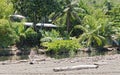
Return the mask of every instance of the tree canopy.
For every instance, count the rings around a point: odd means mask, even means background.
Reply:
[[[0,3],[0,19],[7,19],[3,22],[7,22],[6,23],[2,23],[3,20],[0,20],[1,22],[1,28],[0,32],[1,32],[0,37],[2,37],[4,32],[3,30],[5,29],[7,23],[8,28],[8,31],[10,27],[10,31],[9,36],[13,35],[14,31],[18,32],[21,27],[20,26],[22,25],[18,25],[18,31],[16,31],[16,28],[12,29],[11,28],[8,19],[9,15],[15,14],[19,14],[25,16],[28,22],[33,22],[34,28],[35,28],[36,23],[41,22],[42,25],[45,21],[46,22],[48,23],[51,19],[51,23],[53,23],[61,27],[57,28],[59,29],[60,36],[64,39],[67,39],[63,37],[65,37],[69,36],[69,37],[73,36],[79,39],[81,45],[84,41],[86,45],[87,46],[91,46],[95,47],[99,46],[103,46],[105,45],[107,40],[112,40],[112,36],[120,35],[120,0],[115,0],[117,1],[111,0],[70,0],[1,0]],[[32,35],[33,33],[29,34],[31,35],[27,35],[24,37],[30,36],[29,39],[33,39]],[[22,31],[18,33],[20,34],[21,35],[25,34],[25,31]],[[37,36],[37,31],[35,31],[35,37]],[[32,28],[31,27],[31,31],[34,31]],[[49,37],[54,37],[52,36],[46,36]],[[76,28],[77,30],[73,29]],[[20,36],[18,34],[16,35]],[[118,37],[117,40],[119,40]],[[34,41],[36,40],[31,40]],[[5,31],[7,31],[6,29]],[[67,34],[66,32],[67,30]],[[75,35],[72,35],[73,34]]]
[[[11,0],[1,0],[0,3],[0,19],[4,18],[8,18],[10,14],[11,15],[13,12],[13,4],[9,1]]]
[[[54,11],[60,10],[60,8],[59,4],[57,0],[48,0],[50,1],[46,0],[12,0],[13,5],[15,9],[15,13],[16,11],[18,15],[19,14],[23,15],[29,19],[29,21],[34,21],[35,17],[38,23],[39,22],[40,22],[42,18],[45,18],[46,22],[47,20],[48,22],[47,17],[48,16]]]

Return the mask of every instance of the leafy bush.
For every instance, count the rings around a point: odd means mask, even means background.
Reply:
[[[19,38],[18,42],[22,41],[21,40],[21,38],[26,38],[26,36],[25,31],[26,31],[23,24],[24,23],[12,22],[12,27],[14,30],[16,34]]]
[[[19,41],[18,45],[23,46],[30,46],[30,47],[34,46],[39,45],[40,41],[39,41],[41,37],[41,34],[36,32],[31,28],[29,28],[24,32],[25,36],[24,38],[22,33],[21,35],[20,42]]]
[[[39,41],[44,42],[50,42],[58,39],[59,36],[60,38],[60,36],[59,32],[53,29],[50,31],[46,31],[44,30],[40,31],[42,34],[42,39]]]
[[[46,47],[47,47],[48,53],[48,54],[55,55],[53,54],[58,55],[62,55],[63,54],[67,56],[68,55],[69,56],[73,56],[76,52],[78,49],[79,47],[80,49],[80,45],[77,40],[58,40],[54,41],[50,43],[43,43],[42,45]]]
[[[12,27],[14,30],[16,34],[19,38],[18,42],[17,43],[17,47],[21,47],[28,46],[32,47],[33,46],[39,45],[40,41],[39,41],[41,37],[41,34],[36,32],[32,29],[32,27],[25,29],[25,28],[23,24],[24,23],[20,23],[16,22],[18,23],[12,23]]]
[[[41,37],[41,34],[38,33],[33,30],[32,28],[28,28],[25,33],[26,35],[26,43],[30,45],[31,46],[39,45],[40,41],[39,41]]]
[[[51,42],[52,40],[52,38],[50,37],[45,37],[40,40],[42,42]]]
[[[0,22],[0,47],[4,47],[2,48],[6,47],[11,46],[9,45],[15,44],[18,39],[18,37],[15,32],[11,27],[9,21],[4,19],[1,19]]]

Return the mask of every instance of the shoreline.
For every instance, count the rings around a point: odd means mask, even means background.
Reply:
[[[79,58],[81,57],[69,58],[60,59],[46,58],[45,56],[45,60],[41,61],[38,61],[37,63],[30,65],[28,61],[26,62],[15,63],[3,65],[0,64],[0,74],[5,75],[18,75],[16,74],[21,75],[51,75],[49,74],[56,75],[77,75],[81,74],[86,75],[91,75],[95,74],[94,75],[98,74],[107,75],[119,75],[120,73],[120,55],[118,54],[114,54],[116,55],[111,55],[99,56],[87,57],[83,57]],[[99,67],[96,69],[88,69],[74,70],[68,71],[54,72],[53,69],[57,67],[75,66],[78,65],[88,65],[95,64],[95,63],[99,64]],[[43,57],[42,58],[43,60]]]

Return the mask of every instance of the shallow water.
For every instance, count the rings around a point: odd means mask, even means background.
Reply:
[[[116,50],[108,51],[98,51],[94,50],[90,52],[80,51],[78,51],[77,54],[73,55],[72,57],[88,57],[95,56],[99,56],[104,55],[102,56],[107,55],[109,55],[120,54],[120,51]],[[58,59],[71,57],[72,56],[70,56],[67,54],[64,54],[60,55],[49,55],[50,57]]]
[[[120,51],[116,50],[111,50],[113,51],[93,51],[89,52],[79,51],[77,55],[77,56],[82,57],[97,56],[104,55],[109,55],[120,54]]]
[[[0,61],[11,60],[19,60],[28,59],[28,55],[22,55],[20,56],[14,55],[12,56],[0,56]]]

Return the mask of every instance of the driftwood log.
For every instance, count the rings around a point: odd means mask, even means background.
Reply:
[[[74,66],[62,67],[55,68],[52,70],[56,72],[61,71],[65,71],[74,70],[87,69],[93,69],[98,68],[98,65],[77,65],[79,66]]]
[[[107,65],[109,63],[105,62],[95,62],[94,65],[99,65],[99,66],[103,65]]]

